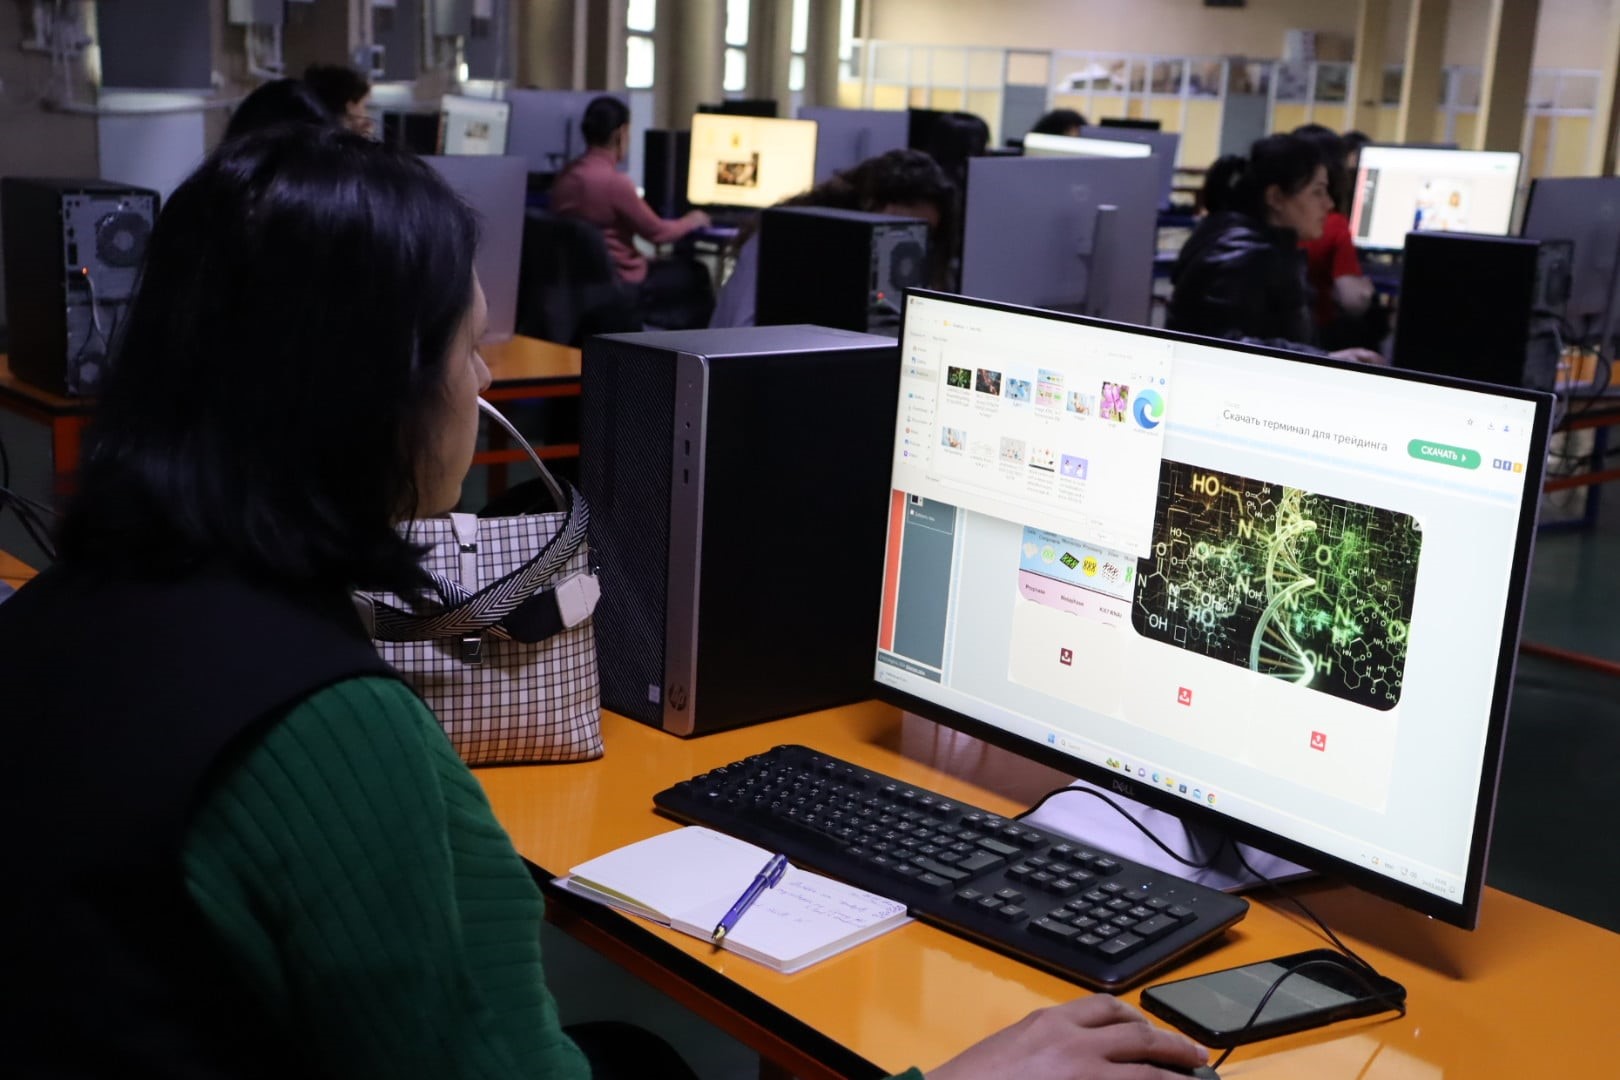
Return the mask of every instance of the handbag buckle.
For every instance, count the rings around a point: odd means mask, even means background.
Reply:
[[[483,662],[483,639],[481,635],[468,635],[461,638],[461,658],[463,663],[469,666],[481,666]]]

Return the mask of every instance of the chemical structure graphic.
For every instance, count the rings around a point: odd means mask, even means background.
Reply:
[[[1372,708],[1390,710],[1400,699],[1422,535],[1411,515],[1167,460],[1162,465],[1152,553],[1139,561],[1132,625],[1144,636]]]

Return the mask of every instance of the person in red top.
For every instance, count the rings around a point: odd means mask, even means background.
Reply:
[[[1307,139],[1318,148],[1328,169],[1330,187],[1335,205],[1325,219],[1321,235],[1315,239],[1299,242],[1306,255],[1306,279],[1314,295],[1312,310],[1315,325],[1326,341],[1335,339],[1333,329],[1345,329],[1336,324],[1360,321],[1371,307],[1375,291],[1371,280],[1364,275],[1351,234],[1347,215],[1350,192],[1345,167],[1346,153],[1343,141],[1330,129],[1320,124],[1308,124],[1296,129],[1292,134]]]
[[[639,195],[632,180],[616,168],[628,155],[630,112],[623,102],[611,96],[601,96],[590,102],[580,124],[588,149],[558,176],[551,191],[551,205],[554,212],[587,221],[601,229],[612,261],[621,283],[639,287],[648,278],[649,262],[636,248],[635,240],[638,236],[655,245],[672,243],[709,223],[708,215],[696,209],[674,220],[661,218]]]

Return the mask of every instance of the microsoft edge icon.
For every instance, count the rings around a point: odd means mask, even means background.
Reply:
[[[1158,392],[1150,389],[1146,389],[1139,392],[1134,401],[1134,418],[1138,425],[1145,429],[1154,429],[1161,423],[1164,412],[1164,399]]]

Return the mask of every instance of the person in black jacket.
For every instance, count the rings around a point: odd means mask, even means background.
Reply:
[[[1327,167],[1316,145],[1295,135],[1277,134],[1255,141],[1247,158],[1231,154],[1214,163],[1203,190],[1208,214],[1186,242],[1171,273],[1173,288],[1166,325],[1170,329],[1216,337],[1254,341],[1279,347],[1315,351],[1315,334],[1299,241],[1318,238],[1332,204]],[[1378,354],[1362,349],[1349,349],[1331,354],[1337,358],[1378,362]]]

